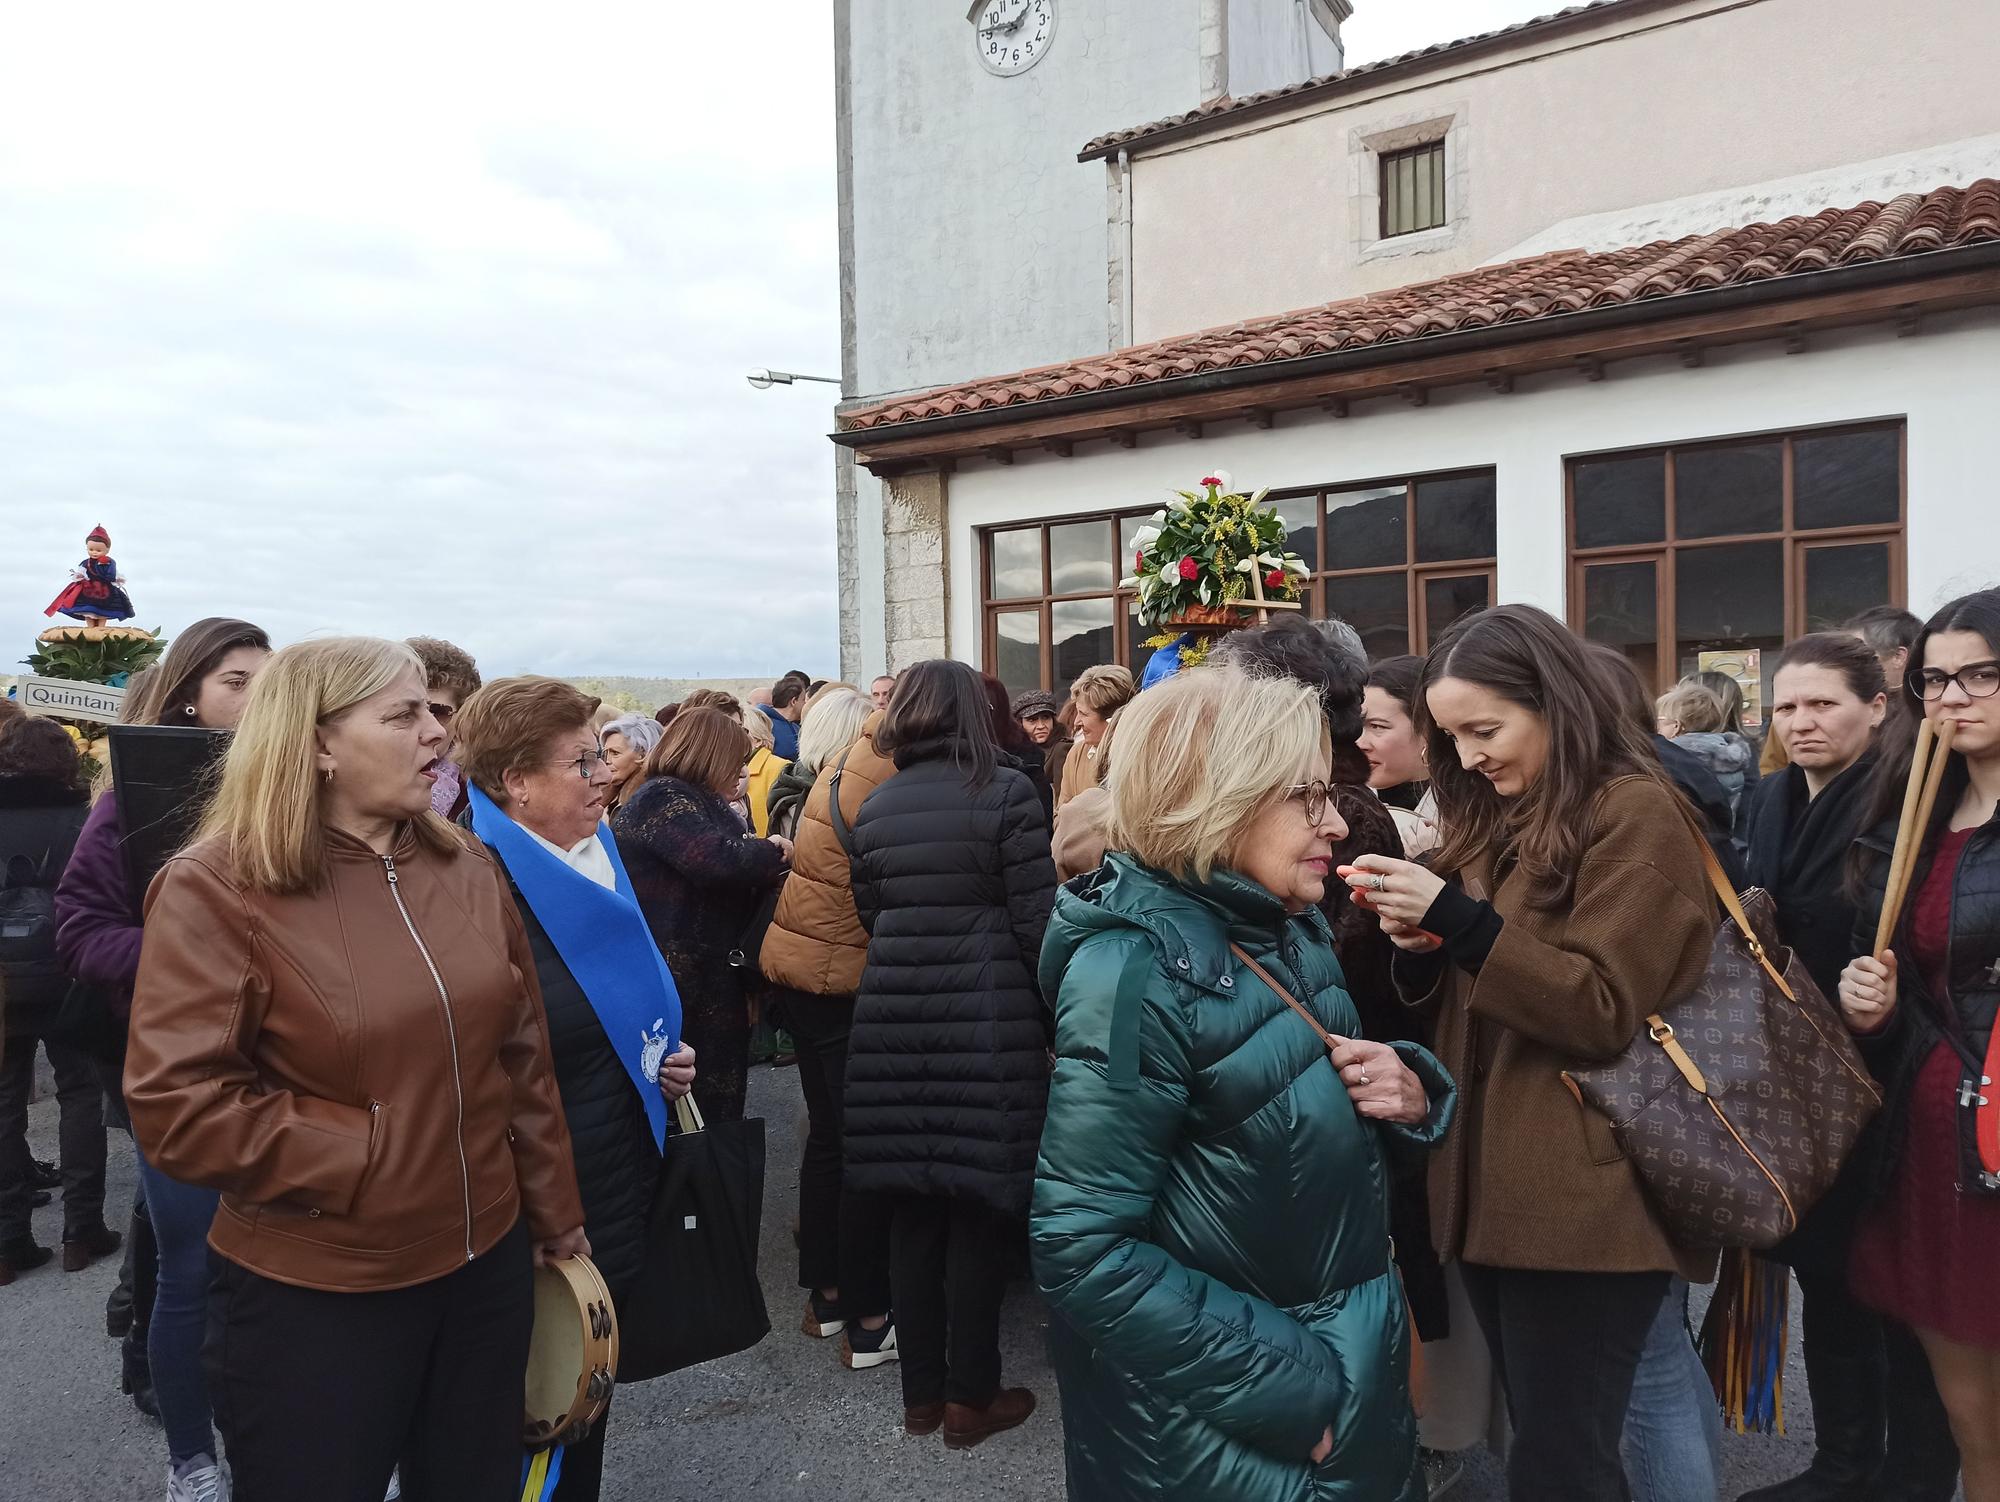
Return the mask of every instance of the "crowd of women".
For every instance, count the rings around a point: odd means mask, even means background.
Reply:
[[[338,638],[283,648],[243,621],[199,621],[128,696],[128,719],[233,732],[197,833],[141,895],[128,889],[118,787],[89,799],[67,736],[42,721],[0,724],[0,842],[13,888],[47,891],[54,951],[37,970],[8,949],[9,1044],[0,1075],[0,1282],[49,1260],[27,1232],[26,1077],[37,1015],[71,982],[96,988],[123,1035],[106,1100],[128,1118],[142,1169],[120,1297],[128,1390],[165,1422],[170,1502],[518,1496],[533,1266],[587,1252],[621,1308],[642,1278],[651,1197],[690,1089],[710,1121],[742,1116],[756,1020],[788,1033],[809,1118],[796,1206],[801,1328],[856,1370],[897,1364],[907,1434],[966,1449],[1032,1419],[1038,1395],[1003,1379],[999,1314],[1023,1258],[1047,1302],[1071,1496],[1413,1502],[1449,1491],[1466,1449],[1502,1450],[1516,1498],[1708,1502],[1719,1494],[1720,1420],[1688,1327],[1689,1286],[1715,1277],[1715,1251],[1676,1242],[1603,1118],[1565,1087],[1565,1070],[1609,1059],[1701,982],[1719,921],[1702,846],[1774,898],[1779,931],[1858,1037],[1888,1101],[1868,1140],[1776,1256],[1796,1270],[1818,1453],[1759,1502],[1950,1499],[2000,1502],[2000,1107],[1988,1103],[2000,969],[2000,590],[1954,600],[1924,625],[1893,611],[1790,643],[1777,658],[1761,749],[1732,680],[1682,683],[1656,703],[1632,663],[1527,606],[1498,606],[1456,623],[1427,655],[1369,663],[1351,629],[1291,620],[1229,634],[1200,665],[1140,692],[1122,667],[1091,668],[1059,703],[938,659],[861,689],[789,675],[753,703],[705,690],[652,716],[620,715],[549,677],[489,682],[449,643]],[[103,1133],[91,1060],[57,1046],[66,1268],[120,1249],[103,1218]],[[1886,949],[1873,936],[1920,722],[1954,732],[1905,914]],[[565,1447],[557,1498],[598,1496],[609,1416]]]

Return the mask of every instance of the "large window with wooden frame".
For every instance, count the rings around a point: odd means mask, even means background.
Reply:
[[[1288,526],[1288,545],[1312,570],[1305,605],[1314,619],[1336,614],[1359,630],[1372,658],[1424,650],[1454,619],[1494,603],[1496,521],[1494,472],[1483,470],[1277,492],[1268,497]],[[1145,644],[1156,632],[1138,622],[1136,596],[1117,587],[1130,572],[1136,533],[1157,507],[983,529],[980,535],[984,662],[1012,693],[1043,687],[1062,695],[1085,667],[1121,661],[1140,673],[1152,649]]]
[[[1571,624],[1589,639],[1617,647],[1661,690],[1685,674],[1716,667],[1759,689],[1753,709],[1760,722],[1778,649],[1795,636],[1838,625],[1869,606],[1905,602],[1906,431],[1899,420],[1572,457],[1566,462]]]

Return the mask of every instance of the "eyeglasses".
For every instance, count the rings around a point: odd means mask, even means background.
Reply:
[[[1315,826],[1323,821],[1330,798],[1330,789],[1324,781],[1317,780],[1288,788],[1286,795],[1287,799],[1302,801],[1307,822]]]
[[[1949,686],[1955,682],[1970,698],[1988,698],[2000,691],[2000,662],[1986,661],[1968,665],[1952,673],[1930,668],[1915,670],[1909,673],[1906,681],[1911,692],[1925,701],[1940,700]]]
[[[456,706],[435,702],[428,702],[427,707],[432,716],[442,726],[448,724],[456,713]]]
[[[580,778],[587,781],[593,777],[598,769],[608,765],[608,758],[601,749],[584,752],[572,759],[557,760],[556,766],[573,766],[577,771]]]

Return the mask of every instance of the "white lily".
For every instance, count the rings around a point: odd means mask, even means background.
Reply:
[[[1168,514],[1167,509],[1163,507],[1154,512],[1150,520],[1154,523],[1161,523],[1167,520]]]
[[[1149,547],[1161,534],[1161,527],[1149,524],[1140,527],[1134,534],[1133,541],[1135,548],[1142,550]]]
[[[1204,604],[1213,603],[1210,578],[1204,574],[1200,582],[1199,589],[1199,596]]]

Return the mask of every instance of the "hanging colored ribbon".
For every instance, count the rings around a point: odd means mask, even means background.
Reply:
[[[560,1479],[564,1446],[558,1445],[528,1455],[524,1462],[520,1502],[548,1502],[552,1498]]]

